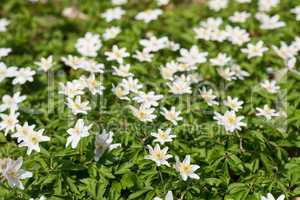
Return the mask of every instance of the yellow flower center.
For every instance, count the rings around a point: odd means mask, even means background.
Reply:
[[[188,174],[192,171],[192,169],[191,165],[183,163],[182,164],[181,162],[179,167],[181,172]]]
[[[236,121],[236,117],[234,116],[229,116],[228,119],[228,123],[231,124],[235,124]]]
[[[162,160],[163,156],[164,155],[160,152],[162,151],[158,151],[154,152],[154,155],[155,159],[160,160]]]
[[[163,140],[167,139],[167,135],[163,130],[162,133],[161,131],[159,135],[162,140]]]

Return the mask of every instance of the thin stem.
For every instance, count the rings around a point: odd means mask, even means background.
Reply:
[[[157,168],[161,182],[161,184],[164,184],[164,182],[162,174],[159,167],[157,165]]]
[[[238,132],[236,132],[237,136],[239,139],[239,144],[241,153],[244,153],[245,151],[245,149],[243,147],[243,140],[241,136],[240,136]]]

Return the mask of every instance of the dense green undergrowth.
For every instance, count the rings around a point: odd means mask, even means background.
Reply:
[[[254,15],[257,11],[256,0],[248,4],[241,4],[231,1],[227,8],[218,12],[211,11],[205,3],[175,0],[162,7],[163,13],[158,19],[147,24],[133,19],[138,12],[148,9],[157,8],[156,2],[148,0],[133,0],[122,6],[126,13],[121,19],[108,23],[100,16],[104,11],[112,6],[109,0],[90,0],[82,1],[54,0],[47,3],[33,3],[23,0],[0,0],[0,16],[10,20],[7,32],[0,33],[0,47],[10,47],[13,53],[1,59],[7,66],[30,67],[37,71],[33,82],[28,82],[22,85],[12,85],[9,78],[0,82],[0,97],[20,91],[28,97],[20,106],[19,122],[27,122],[45,130],[44,134],[52,139],[40,144],[41,151],[26,155],[26,148],[21,148],[13,137],[0,133],[0,158],[10,157],[14,159],[23,157],[23,168],[33,173],[32,177],[22,181],[26,189],[11,188],[4,180],[0,185],[0,199],[22,199],[37,198],[43,195],[48,199],[106,199],[117,200],[140,199],[151,200],[156,196],[164,197],[168,190],[173,192],[174,199],[185,199],[189,200],[212,199],[258,200],[269,192],[277,196],[284,193],[287,200],[300,195],[300,97],[300,76],[297,71],[297,63],[294,71],[285,71],[285,62],[272,50],[271,45],[280,46],[281,41],[291,43],[300,32],[300,23],[289,10],[300,5],[299,1],[281,0],[280,5],[273,9],[270,14],[278,14],[287,26],[273,30],[263,30],[259,28],[259,22],[252,16],[244,23],[237,25],[249,32],[252,43],[262,40],[269,49],[262,57],[250,59],[240,52],[241,47],[226,41],[220,42],[197,40],[193,28],[209,17],[223,17],[223,27],[232,23],[227,19],[236,11],[246,11]],[[162,107],[170,108],[174,106],[181,111],[182,120],[176,126],[167,121],[159,114],[153,122],[143,123],[133,116],[129,106],[135,104],[117,98],[111,90],[113,85],[117,85],[121,79],[112,75],[114,63],[106,59],[105,53],[116,44],[120,47],[124,47],[132,54],[140,48],[139,40],[152,33],[157,37],[168,36],[169,39],[180,44],[181,48],[189,49],[196,44],[201,51],[208,51],[208,58],[215,58],[220,52],[228,54],[251,75],[243,80],[225,81],[208,61],[197,66],[196,73],[202,76],[203,80],[193,85],[191,94],[176,95],[170,94],[167,84],[160,74],[160,67],[180,56],[179,52],[164,50],[155,53],[151,62],[139,62],[130,56],[125,62],[131,64],[130,72],[142,83],[144,91],[153,91],[164,96],[157,109],[158,114]],[[73,69],[62,62],[60,58],[70,54],[79,56],[75,47],[75,42],[87,32],[102,34],[111,25],[120,27],[122,31],[114,40],[102,41],[102,46],[94,60],[105,65],[105,71],[100,78],[105,88],[102,95],[85,94],[92,108],[87,115],[81,116],[87,124],[93,124],[89,137],[82,138],[75,149],[65,146],[68,135],[67,130],[73,127],[79,117],[73,114],[65,104],[66,98],[59,93],[59,84],[78,79],[84,72]],[[148,152],[147,145],[154,146],[153,138],[150,133],[170,127],[176,136],[172,142],[165,144],[173,156],[170,160],[172,166],[175,162],[175,155],[181,159],[190,154],[192,163],[201,167],[196,171],[200,178],[183,181],[175,168],[164,166],[157,167],[153,161],[144,159]],[[214,112],[224,113],[226,108],[220,105],[211,107],[200,98],[199,91],[204,85],[214,89],[221,103],[228,96],[237,97],[244,102],[243,107],[239,114],[245,116],[246,127],[234,133],[228,133],[213,120]],[[94,159],[94,148],[95,134],[101,133],[103,129],[114,132],[113,142],[122,144],[120,148],[105,152],[97,163]],[[280,110],[286,112],[286,117],[275,118],[270,121],[255,115],[257,107],[261,107],[266,104],[273,105]],[[280,75],[284,75],[277,79],[280,86],[280,93],[269,94],[259,86],[260,81],[271,79]],[[55,62],[50,71],[46,72],[39,71],[35,61],[52,54]],[[74,6],[86,15],[86,19],[69,19],[62,16],[63,8]]]

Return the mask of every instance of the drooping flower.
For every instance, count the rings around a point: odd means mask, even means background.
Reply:
[[[3,168],[2,175],[8,182],[9,186],[13,188],[13,187],[17,187],[23,190],[24,188],[24,186],[20,180],[32,177],[32,173],[28,171],[21,169],[23,161],[23,160],[21,157],[16,160],[16,161],[9,158],[8,158],[6,162],[6,166]]]
[[[101,134],[96,135],[95,146],[95,151],[94,149],[95,156],[95,160],[96,162],[99,161],[99,160],[104,153],[106,151],[110,151],[116,148],[121,146],[121,144],[117,143],[113,144],[113,137],[114,133],[110,131],[110,132],[107,133],[105,129],[104,129]]]
[[[267,104],[262,108],[256,108],[257,114],[256,112],[256,116],[262,116],[266,118],[267,120],[271,120],[273,116],[274,117],[280,116],[280,114],[273,109],[271,109]]]

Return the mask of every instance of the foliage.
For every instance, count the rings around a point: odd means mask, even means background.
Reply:
[[[41,153],[36,152],[28,156],[25,148],[19,148],[14,138],[0,134],[0,157],[23,157],[25,169],[33,172],[33,177],[25,181],[25,190],[11,189],[4,183],[0,185],[0,198],[5,199],[27,199],[44,195],[49,199],[57,200],[62,199],[141,199],[150,200],[157,196],[163,196],[171,189],[175,197],[185,199],[217,199],[256,200],[268,192],[278,194],[284,193],[288,200],[300,194],[300,138],[298,134],[300,126],[299,75],[290,71],[280,81],[281,93],[274,95],[267,94],[258,85],[259,81],[269,77],[266,68],[271,67],[276,71],[283,68],[284,62],[269,50],[263,58],[248,59],[240,53],[239,47],[231,45],[227,42],[219,43],[196,40],[192,29],[202,20],[214,15],[225,18],[224,24],[231,23],[225,20],[237,10],[245,10],[253,14],[257,12],[255,1],[248,5],[241,5],[232,1],[227,9],[212,14],[205,4],[179,0],[175,0],[167,6],[163,7],[164,13],[159,19],[148,24],[133,20],[137,12],[149,8],[155,8],[156,4],[149,0],[133,0],[124,6],[127,13],[123,19],[109,24],[101,18],[101,13],[112,6],[108,0],[90,0],[82,1],[54,0],[44,4],[40,3],[33,4],[23,0],[0,0],[0,14],[12,20],[7,33],[0,33],[0,47],[12,47],[14,53],[3,59],[8,66],[30,67],[38,69],[32,64],[41,57],[52,54],[57,62],[50,73],[38,72],[33,83],[27,83],[19,87],[13,87],[8,80],[1,82],[0,95],[20,91],[28,97],[21,105],[20,121],[26,121],[45,129],[45,134],[51,138],[50,142],[41,143]],[[201,167],[197,172],[199,180],[189,179],[185,182],[180,179],[180,175],[172,168],[164,166],[156,167],[154,162],[143,159],[148,153],[145,145],[154,144],[150,134],[160,128],[170,126],[160,115],[154,122],[146,124],[138,121],[131,113],[127,103],[116,98],[111,91],[112,84],[116,85],[119,79],[111,75],[112,64],[105,59],[104,52],[109,50],[113,44],[117,44],[132,52],[139,48],[139,41],[148,32],[153,32],[157,37],[166,36],[180,43],[182,48],[189,48],[195,44],[201,49],[208,52],[209,57],[214,57],[221,51],[230,55],[245,69],[251,74],[250,78],[229,83],[222,80],[210,64],[205,62],[196,71],[203,76],[204,81],[193,87],[193,94],[180,96],[170,95],[159,71],[161,65],[176,58],[177,54],[166,50],[154,55],[152,63],[141,63],[131,58],[127,59],[132,66],[131,71],[143,83],[145,88],[165,96],[160,105],[170,107],[174,105],[181,110],[182,122],[171,128],[177,137],[173,142],[167,144],[171,154],[183,158],[187,154],[191,155],[192,161]],[[105,72],[102,77],[105,88],[103,96],[92,96],[92,109],[84,120],[92,124],[91,133],[100,133],[104,128],[114,132],[114,142],[121,143],[123,147],[105,153],[98,162],[94,162],[94,135],[81,139],[77,149],[65,148],[67,134],[66,130],[75,124],[76,118],[65,105],[65,98],[58,94],[59,83],[78,78],[81,73],[66,66],[59,61],[61,57],[71,53],[76,55],[75,42],[87,32],[103,34],[104,30],[111,25],[121,26],[122,32],[114,41],[105,41],[96,59],[105,65]],[[246,117],[247,127],[237,134],[227,134],[213,119],[213,111],[223,112],[225,107],[209,107],[199,96],[199,88],[210,83],[218,93],[221,102],[228,96],[238,97],[244,101],[244,108],[240,113]],[[253,17],[241,26],[251,34],[252,41],[263,40],[267,46],[279,45],[281,41],[291,42],[295,36],[300,34],[299,22],[295,21],[289,9],[299,5],[299,1],[282,0],[280,5],[271,12],[279,14],[288,25],[277,30],[267,31],[258,29],[258,23]],[[255,116],[255,108],[267,102],[283,103],[287,112],[287,119],[275,119],[270,122]],[[64,7],[74,5],[89,17],[85,20],[64,18],[60,15]],[[241,141],[245,151],[240,150]]]

